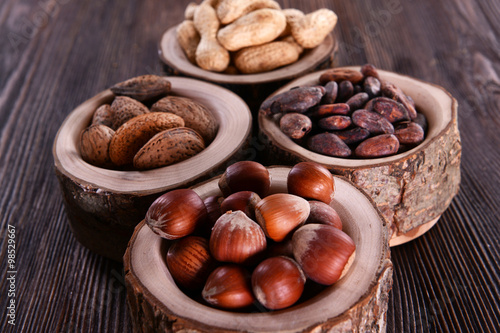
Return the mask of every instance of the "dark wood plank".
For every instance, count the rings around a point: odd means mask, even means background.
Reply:
[[[61,122],[74,107],[114,83],[133,76],[148,73],[163,74],[163,68],[157,55],[157,42],[164,30],[180,21],[187,1],[135,1],[5,0],[0,3],[0,186],[2,192],[0,199],[0,308],[7,308],[7,224],[16,226],[16,327],[11,326],[1,315],[0,332],[131,332],[121,265],[91,253],[75,241],[68,224],[52,165],[52,143]],[[340,16],[335,35],[340,43],[338,65],[357,65],[369,62],[381,68],[402,73],[443,86],[459,101],[459,123],[463,146],[461,191],[433,229],[413,242],[393,248],[394,280],[387,319],[389,332],[499,332],[500,252],[499,210],[500,206],[500,137],[498,130],[500,123],[500,3],[494,0],[407,1],[403,0],[341,1],[314,1],[284,0],[279,2],[285,7],[299,8],[307,12],[323,7],[331,8]]]

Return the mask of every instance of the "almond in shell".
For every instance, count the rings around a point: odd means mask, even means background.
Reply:
[[[87,127],[82,133],[80,139],[80,152],[84,161],[96,166],[103,167],[107,167],[112,165],[109,155],[109,145],[114,133],[112,129],[104,125],[98,124]]]
[[[200,103],[190,98],[178,96],[167,96],[156,102],[151,108],[151,112],[168,112],[180,116],[185,121],[185,127],[191,128],[201,135],[205,143],[208,144],[213,141],[217,133],[218,123],[212,112]]]
[[[197,132],[190,128],[184,127],[178,127],[160,132],[154,136],[138,151],[133,160],[134,167],[142,170],[156,168],[170,165],[184,160],[195,155],[204,149],[205,145],[202,137]]]
[[[121,96],[127,96],[139,101],[144,102],[163,97],[169,93],[171,89],[171,82],[161,76],[153,75],[144,75],[142,76],[138,76],[116,84],[109,89],[116,95]]]
[[[100,106],[94,111],[94,112],[92,120],[92,124],[99,124],[111,127],[113,126],[113,113],[109,104],[104,104]]]
[[[125,96],[117,96],[113,101],[110,108],[113,115],[113,123],[111,128],[115,130],[119,128],[124,123],[132,118],[142,114],[148,113],[149,109],[145,105],[138,101],[129,97]]]
[[[118,128],[110,143],[109,150],[109,155],[113,163],[118,166],[131,164],[135,155],[143,145],[147,143],[154,135],[162,131],[172,128],[184,126],[184,120],[175,114],[162,112],[151,112],[134,117]]]

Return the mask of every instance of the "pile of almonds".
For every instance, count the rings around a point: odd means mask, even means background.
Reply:
[[[375,158],[393,155],[413,148],[424,140],[427,127],[426,117],[417,110],[413,100],[394,84],[380,78],[377,70],[372,64],[365,64],[360,71],[342,68],[329,69],[320,75],[318,85],[296,87],[290,90],[269,98],[262,103],[259,111],[270,117],[275,117],[282,132],[299,144],[319,154],[336,157]]]
[[[348,270],[353,260],[356,246],[352,239],[342,229],[342,221],[335,209],[329,205],[335,193],[334,177],[325,167],[312,162],[302,162],[292,167],[287,177],[287,193],[269,194],[271,182],[269,171],[259,163],[251,161],[240,161],[229,166],[219,180],[218,185],[222,195],[202,199],[193,189],[178,189],[165,193],[153,202],[146,214],[145,221],[152,231],[171,242],[166,257],[167,267],[177,285],[191,297],[214,307],[239,311],[250,310],[252,305],[271,310],[283,309],[303,300],[308,292],[315,292],[338,281]]]
[[[190,3],[185,10],[185,20],[177,27],[176,32],[177,39],[187,58],[193,63],[205,70],[233,74],[241,73],[245,74],[265,72],[296,62],[305,49],[312,49],[322,43],[326,37],[334,28],[337,22],[337,15],[332,11],[325,8],[306,14],[297,9],[281,9],[279,4],[273,0],[204,0],[200,4]]]
[[[143,75],[114,85],[110,89],[115,96],[111,103],[99,106],[94,112],[91,124],[82,133],[80,137],[80,150],[83,160],[95,166],[114,169],[120,168],[127,169],[145,170],[170,165],[186,159],[200,152],[213,140],[217,132],[218,126],[216,119],[208,108],[194,100],[186,97],[176,96],[171,93],[171,82],[162,77],[154,75]]]

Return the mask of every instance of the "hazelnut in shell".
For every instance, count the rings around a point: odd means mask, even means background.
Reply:
[[[313,162],[301,162],[293,166],[288,175],[287,182],[288,193],[297,195],[310,200],[318,200],[328,204],[333,200],[335,189],[335,185],[333,176],[329,170],[320,164]]]
[[[152,203],[147,212],[145,218],[146,224],[157,234],[165,239],[172,240],[187,236],[194,232],[197,226],[203,223],[207,216],[207,211],[204,202],[194,190],[190,189],[177,189],[168,192],[160,196]]]
[[[271,182],[269,172],[266,167],[259,163],[254,161],[239,161],[226,168],[218,183],[220,189],[225,197],[233,193],[241,191],[251,191],[257,193],[260,197],[264,197],[268,193]]]
[[[329,225],[319,224],[306,224],[298,229],[293,235],[292,240],[293,252],[295,260],[299,263],[307,277],[316,282],[325,285],[330,285],[338,281],[348,269],[352,260],[353,260],[356,246],[351,237],[339,229]]]

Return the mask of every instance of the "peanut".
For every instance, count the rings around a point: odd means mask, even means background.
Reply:
[[[200,41],[200,36],[198,32],[195,27],[194,22],[190,20],[185,20],[177,27],[176,32],[177,40],[184,52],[186,56],[191,63],[196,63],[196,50]]]
[[[111,160],[115,165],[119,166],[131,164],[135,155],[143,145],[147,142],[157,133],[170,128],[181,127],[185,125],[184,120],[180,117],[171,113],[155,112],[151,112],[146,114],[140,115],[131,119],[118,128],[111,141],[109,147],[109,155]]]
[[[234,54],[233,60],[235,65],[240,72],[245,74],[258,73],[268,71],[293,63],[297,61],[303,49],[295,42],[283,41],[276,41],[261,45],[248,47],[241,50]]]
[[[166,166],[182,161],[198,153],[205,148],[203,140],[197,132],[189,128],[179,127],[160,132],[153,137],[138,151],[133,160],[133,164],[135,168],[143,170]]]
[[[221,0],[217,7],[217,14],[219,19],[222,24],[227,24],[231,23],[237,19],[255,10],[265,8],[277,9],[278,10],[280,9],[280,5],[276,1],[270,0]]]
[[[291,35],[291,26],[298,20],[304,17],[305,15],[302,11],[294,8],[286,8],[288,9],[283,9],[282,12],[285,16],[287,24],[285,30],[281,33],[280,37],[288,36]]]
[[[291,33],[299,45],[305,48],[313,48],[319,45],[334,28],[338,19],[337,15],[329,9],[324,8],[315,11],[306,15],[300,19],[296,20],[297,21],[292,20],[289,22],[291,26]]]
[[[249,13],[239,18],[232,23],[220,29],[217,34],[217,38],[223,47],[230,51],[236,51],[246,47],[264,44],[272,41],[276,39],[286,27],[286,19],[284,14],[279,10],[264,8]]]
[[[228,67],[230,60],[229,52],[217,41],[217,32],[220,25],[215,9],[206,3],[203,3],[197,7],[194,14],[193,22],[200,35],[200,41],[196,50],[196,63],[203,69],[211,71],[220,72],[224,71]]]

